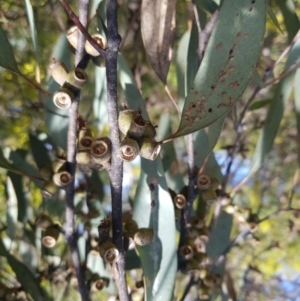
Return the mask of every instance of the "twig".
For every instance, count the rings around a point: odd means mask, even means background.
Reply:
[[[52,94],[44,90],[37,84],[32,81],[24,75],[20,73],[16,73],[19,75],[32,87],[40,92],[46,96],[50,97],[54,96]]]
[[[81,33],[82,33],[86,40],[88,40],[93,47],[103,56],[105,57],[106,55],[106,50],[100,47],[97,43],[91,36],[76,15],[68,4],[65,0],[60,0],[61,3],[65,9],[67,13],[72,20],[78,28]]]
[[[189,282],[187,284],[184,291],[182,296],[179,301],[184,301],[188,294],[192,286],[196,284],[197,282],[196,277],[197,276],[194,275],[190,276]]]
[[[116,0],[106,0],[107,14],[108,45],[105,58],[106,64],[107,90],[108,119],[110,128],[110,137],[112,145],[111,168],[109,172],[110,185],[111,189],[112,207],[112,227],[113,241],[120,253],[119,257],[116,264],[117,274],[115,278],[119,293],[119,297],[121,301],[129,301],[129,297],[127,288],[125,266],[125,254],[123,246],[122,219],[122,190],[123,168],[123,162],[118,155],[118,152],[120,144],[120,138],[118,124],[117,82],[117,56],[121,38],[118,33],[118,22],[117,17],[118,5]]]
[[[180,118],[180,110],[177,103],[173,97],[169,88],[166,83],[165,86],[165,90],[171,100],[179,115]]]
[[[89,294],[86,285],[85,286],[84,272],[80,264],[79,252],[77,242],[77,235],[76,231],[75,218],[74,196],[75,194],[74,179],[76,167],[76,149],[77,127],[78,108],[80,99],[80,92],[76,93],[75,98],[70,108],[69,113],[68,142],[67,159],[69,171],[71,174],[73,179],[66,189],[66,213],[65,234],[71,253],[71,257],[78,281],[79,290],[82,301],[89,301]],[[79,0],[79,13],[80,23],[83,27],[87,25],[88,13],[89,0]],[[78,46],[76,50],[75,62],[75,66],[77,66],[83,58],[84,54],[85,36],[79,33],[78,38]]]

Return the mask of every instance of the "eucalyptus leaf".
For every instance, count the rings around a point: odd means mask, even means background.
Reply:
[[[67,146],[67,139],[68,121],[69,123],[68,114],[69,109],[60,109],[55,106],[52,99],[48,97],[45,104],[48,110],[46,112],[46,123],[50,135],[55,144],[65,150]],[[54,48],[52,56],[58,61],[64,62],[66,66],[70,69],[70,57],[71,53],[69,49],[68,42],[65,35],[61,35],[58,40]],[[48,91],[53,94],[59,89],[58,84],[50,77],[49,83],[49,87]]]
[[[274,12],[273,11],[271,6],[267,4],[267,12],[269,16],[273,23],[281,33],[282,35],[283,33],[281,29],[280,25],[276,16]]]
[[[147,301],[158,300],[172,301],[177,269],[177,262],[175,238],[175,226],[174,207],[168,189],[160,156],[155,161],[151,161],[141,158],[141,165],[142,169],[135,197],[133,217],[137,222],[140,227],[153,227],[155,234],[155,241],[149,245],[137,248],[139,253],[144,274],[145,293]],[[118,69],[120,82],[127,98],[128,106],[132,109],[140,108],[145,118],[148,118],[144,103],[135,82],[132,74],[123,56],[119,53],[118,60]],[[167,227],[168,231],[164,231]]]
[[[295,73],[294,71],[283,78],[277,86],[274,93],[274,97],[271,102],[269,108],[267,116],[265,120],[264,125],[259,137],[252,159],[250,171],[249,176],[258,170],[261,166],[265,158],[272,148],[283,114],[286,104],[291,94],[292,90],[292,86]],[[288,59],[285,66],[285,71],[289,69],[294,63],[300,59],[300,40],[298,39],[291,49]]]
[[[34,17],[34,14],[32,6],[30,0],[24,0],[27,13],[28,20],[30,28],[31,37],[34,49],[36,54],[37,60],[38,61],[39,54],[39,50],[38,43],[37,34]]]
[[[296,10],[293,0],[276,0],[276,2],[280,9],[282,13],[284,19],[284,23],[288,34],[288,41],[291,42],[297,33],[300,28],[300,23]]]
[[[207,46],[203,59],[192,86],[191,86],[187,96],[182,114],[181,122],[177,131],[169,138],[174,138],[194,132],[211,124],[226,114],[234,105],[246,88],[251,79],[260,55],[264,34],[265,25],[266,5],[265,1],[256,1],[251,3],[247,0],[236,1],[234,0],[224,0],[220,10],[219,16]]]
[[[299,142],[300,132],[300,69],[297,69],[295,76],[295,82],[294,86],[295,92],[295,102],[296,120],[297,124],[298,140]],[[298,165],[300,168],[300,146],[298,143]]]
[[[0,46],[1,44],[0,53],[0,67],[6,68],[7,69],[19,75],[21,75],[16,62],[13,51],[10,44],[0,23]]]
[[[6,250],[4,245],[2,241],[0,239],[0,254],[2,254],[6,257],[9,264],[12,269],[16,275],[17,279],[20,283],[26,292],[27,293],[31,296],[34,301],[49,301],[51,300],[48,296],[47,294],[40,285],[38,280],[33,274],[28,267],[17,259]]]
[[[7,223],[7,233],[9,237],[11,240],[15,240],[18,218],[18,203],[17,196],[12,183],[11,179],[7,176],[6,186],[7,202],[7,209],[6,213]]]
[[[154,70],[163,83],[166,83],[166,81],[172,56],[172,46],[175,33],[175,18],[176,0],[143,0],[141,7],[141,29],[145,50],[149,57],[152,66]]]

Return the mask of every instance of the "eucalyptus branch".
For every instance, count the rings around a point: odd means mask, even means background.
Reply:
[[[80,32],[81,32],[85,39],[89,41],[92,46],[103,56],[105,57],[106,55],[106,50],[100,47],[97,43],[91,36],[88,32],[83,24],[83,22],[81,22],[80,17],[79,19],[65,0],[59,0],[66,11],[68,15],[78,28]]]
[[[129,299],[126,280],[125,261],[125,254],[123,246],[122,217],[122,190],[123,168],[123,161],[118,155],[120,144],[120,139],[118,123],[118,118],[117,87],[117,63],[118,51],[121,40],[121,38],[118,33],[118,23],[117,16],[118,6],[116,0],[106,0],[107,14],[107,22],[108,42],[105,59],[106,63],[107,90],[108,118],[110,129],[110,137],[112,144],[111,167],[109,171],[109,175],[111,191],[112,205],[112,227],[113,241],[119,251],[120,255],[116,263],[116,274],[115,278],[119,293],[119,297],[121,301],[128,301]]]
[[[75,219],[75,213],[74,198],[75,194],[74,179],[76,167],[76,150],[77,128],[77,123],[78,109],[80,98],[80,92],[77,92],[70,108],[69,113],[69,120],[67,150],[67,160],[69,171],[73,179],[66,189],[66,213],[65,234],[71,253],[71,257],[78,281],[79,290],[82,301],[89,301],[89,293],[85,284],[84,273],[80,263],[79,252],[77,242],[77,237]],[[87,25],[88,15],[89,0],[79,0],[79,13],[80,23],[83,27]],[[78,38],[78,46],[76,50],[75,62],[75,66],[79,65],[84,56],[85,36],[79,33]]]

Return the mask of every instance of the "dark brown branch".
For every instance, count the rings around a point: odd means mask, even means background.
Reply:
[[[118,122],[117,84],[117,63],[118,51],[121,39],[118,33],[117,11],[118,7],[116,0],[106,0],[107,14],[108,45],[105,58],[106,62],[107,91],[108,111],[108,118],[110,129],[110,137],[112,144],[111,168],[109,173],[112,203],[112,225],[113,241],[120,253],[120,255],[116,264],[117,273],[115,278],[119,293],[119,299],[122,301],[129,301],[129,297],[127,288],[125,268],[125,254],[123,246],[122,219],[122,190],[123,168],[123,163],[118,154],[120,144],[120,140]]]
[[[60,0],[61,3],[65,9],[67,13],[71,19],[75,24],[86,40],[88,40],[91,44],[101,55],[105,57],[106,53],[106,50],[100,47],[96,42],[91,36],[88,32],[83,24],[73,11],[66,1],[64,0]]]
[[[75,269],[77,280],[82,301],[89,301],[89,293],[85,284],[84,272],[81,266],[77,242],[77,237],[75,219],[74,195],[75,195],[74,179],[76,167],[76,149],[77,127],[78,108],[80,99],[80,92],[75,94],[75,98],[70,108],[69,114],[68,142],[67,157],[68,167],[73,179],[66,189],[66,214],[65,233],[66,239],[70,248],[72,262]],[[89,0],[80,0],[79,5],[79,13],[80,23],[84,28],[87,24]],[[79,33],[78,40],[78,46],[76,50],[75,65],[76,66],[80,63],[84,56],[85,36]]]

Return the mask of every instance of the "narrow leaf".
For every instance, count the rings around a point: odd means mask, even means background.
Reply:
[[[9,70],[19,75],[20,75],[20,71],[19,70],[14,56],[13,51],[9,42],[2,27],[0,22],[0,46],[1,44],[0,51],[0,66]]]
[[[175,222],[173,204],[168,189],[164,175],[161,160],[156,160],[152,162],[148,160],[141,159],[142,169],[135,197],[133,218],[137,221],[139,227],[149,227],[154,228],[155,234],[155,240],[149,245],[142,247],[138,247],[138,252],[140,256],[145,280],[145,295],[147,301],[156,300],[162,300],[169,301],[173,299],[174,286],[177,270],[177,261],[175,239]]]
[[[188,134],[203,128],[217,120],[226,114],[233,106],[242,94],[246,88],[253,75],[261,50],[264,35],[266,8],[265,1],[256,1],[252,3],[247,0],[236,1],[234,0],[225,0],[220,10],[219,16],[206,50],[204,57],[193,84],[190,89],[186,99],[179,128],[172,138]]]
[[[51,160],[48,154],[48,151],[45,146],[45,143],[39,139],[36,135],[32,134],[29,134],[29,140],[31,151],[35,160],[36,164],[39,169],[44,166],[51,165]]]
[[[267,106],[270,105],[271,101],[271,99],[265,99],[267,100],[262,100],[254,102],[250,105],[249,110],[250,111],[258,110],[259,109]]]
[[[13,240],[15,239],[15,234],[17,226],[18,218],[18,214],[17,197],[11,180],[8,176],[7,179],[6,187],[7,201],[7,209],[6,213],[7,223],[7,233],[9,237]]]
[[[32,41],[36,55],[37,59],[38,58],[39,50],[37,37],[37,33],[35,25],[34,15],[32,6],[30,0],[24,0],[26,8],[28,20],[30,28],[31,36]]]
[[[0,253],[6,255],[4,255],[7,259],[9,264],[16,275],[17,279],[20,283],[26,292],[26,293],[30,294],[33,300],[38,301],[45,301],[49,300],[49,299],[45,291],[40,286],[38,281],[34,276],[28,267],[23,263],[18,260],[12,255],[6,251],[5,246],[4,246],[2,241],[0,239]]]
[[[281,80],[279,84],[278,84],[274,93],[274,98],[271,102],[267,116],[265,120],[263,128],[260,134],[252,160],[251,165],[249,176],[258,170],[262,164],[266,156],[272,148],[283,114],[285,106],[290,96],[292,90],[292,86],[295,73],[296,72],[292,72]],[[285,70],[288,70],[296,61],[300,59],[300,41],[299,38],[292,48],[289,56],[285,66]]]
[[[210,14],[213,14],[218,8],[218,6],[214,1],[210,0],[195,0],[196,5],[204,11]]]
[[[298,165],[300,168],[300,69],[297,69],[295,76],[295,81],[294,85],[295,93],[295,102],[296,120],[297,124],[298,140],[297,138],[298,144]]]
[[[300,22],[296,12],[295,7],[293,0],[276,0],[276,2],[280,9],[282,13],[284,18],[284,22],[288,36],[288,41],[291,42],[298,31],[300,27]]]
[[[107,103],[107,97],[106,76],[106,68],[100,67],[96,67],[95,70],[95,95],[93,103],[93,110],[99,130],[102,132],[108,122]]]
[[[172,47],[175,31],[175,18],[176,0],[143,0],[141,8],[141,30],[145,49],[149,57],[152,66],[154,70],[163,83],[166,83],[166,80],[172,56]]]
[[[141,159],[141,165],[142,169],[138,186],[135,197],[133,218],[138,222],[139,227],[153,227],[155,234],[155,241],[148,246],[141,247],[138,249],[144,274],[145,283],[146,301],[159,300],[163,300],[167,301],[172,300],[173,296],[177,267],[177,261],[175,239],[175,228],[174,207],[168,190],[160,157],[153,162],[145,159]],[[148,116],[143,101],[127,63],[121,54],[118,55],[118,67],[120,82],[126,96],[129,107],[133,109],[140,107],[146,119]]]
[[[16,196],[17,200],[17,207],[18,221],[25,223],[26,220],[27,210],[28,201],[24,192],[23,185],[23,177],[19,175],[9,171],[7,175],[11,180]]]
[[[273,23],[281,33],[282,35],[283,33],[281,29],[280,25],[275,14],[272,9],[270,5],[267,4],[267,10],[268,16],[269,16]]]
[[[51,137],[55,144],[63,149],[66,149],[67,140],[68,118],[68,109],[63,110],[56,107],[53,103],[52,98],[47,98],[46,106],[48,110],[46,112],[46,124]],[[68,46],[68,42],[65,35],[61,35],[56,44],[52,56],[58,61],[63,61],[68,68],[70,67],[70,51]],[[59,89],[58,84],[51,78],[49,82],[49,87],[48,91],[53,94]]]

